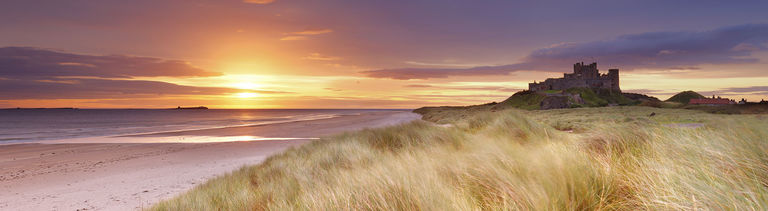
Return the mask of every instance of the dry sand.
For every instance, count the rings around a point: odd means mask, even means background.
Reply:
[[[209,179],[236,169],[244,165],[257,164],[269,156],[291,147],[307,143],[311,139],[276,140],[210,143],[113,143],[128,140],[143,140],[171,136],[245,136],[313,138],[366,128],[378,127],[411,121],[420,118],[416,114],[400,111],[387,111],[327,119],[258,126],[227,128],[145,135],[131,139],[102,139],[101,143],[94,139],[75,140],[70,143],[63,141],[29,144],[0,145],[0,210],[136,210],[179,194]]]

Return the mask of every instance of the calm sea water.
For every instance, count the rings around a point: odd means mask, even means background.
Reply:
[[[73,110],[63,109],[25,109],[19,110],[12,109],[8,110],[0,110],[0,143],[30,142],[62,139],[126,135],[217,128],[253,125],[257,125],[330,118],[346,115],[357,115],[367,112],[384,111],[388,110],[360,109],[246,109],[170,110],[130,109],[77,109]]]

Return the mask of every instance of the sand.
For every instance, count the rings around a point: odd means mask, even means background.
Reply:
[[[289,148],[313,141],[317,138],[342,132],[391,125],[418,119],[418,115],[403,111],[386,111],[318,120],[267,125],[154,134],[116,138],[62,140],[53,142],[26,144],[0,145],[0,210],[134,210],[148,207],[157,202],[180,194],[209,179],[235,170],[244,165],[257,164],[269,156]],[[205,143],[143,143],[153,139],[162,139],[170,136],[231,136],[254,137],[292,137],[292,140],[269,140]]]

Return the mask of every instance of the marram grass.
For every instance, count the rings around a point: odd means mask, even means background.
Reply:
[[[259,165],[245,167],[229,174],[209,181],[176,198],[156,204],[151,210],[668,210],[691,209],[722,210],[768,210],[768,117],[757,115],[717,115],[687,110],[649,108],[645,107],[614,107],[540,111],[505,110],[499,111],[469,111],[457,109],[431,115],[429,119],[452,124],[447,126],[421,121],[380,129],[372,129],[349,133],[313,142],[272,157]]]

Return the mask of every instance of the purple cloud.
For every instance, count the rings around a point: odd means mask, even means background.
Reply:
[[[184,61],[134,56],[112,55],[105,56],[76,54],[59,52],[44,49],[27,47],[5,47],[0,49],[0,100],[21,99],[89,99],[151,97],[175,95],[217,95],[234,93],[243,91],[238,89],[219,87],[205,87],[187,86],[158,81],[138,80],[128,80],[134,77],[194,77],[217,76],[221,73],[211,72],[190,65]],[[261,90],[248,90],[248,92],[268,93],[288,93],[279,91]]]
[[[525,57],[521,63],[507,65],[449,69],[443,68],[400,68],[362,71],[365,76],[377,78],[388,78],[404,80],[411,79],[443,78],[451,76],[504,75],[523,70],[560,72],[568,69],[573,62],[595,60],[603,64],[620,67],[621,69],[654,68],[666,68],[696,70],[698,65],[707,64],[733,64],[756,63],[759,59],[750,57],[754,52],[768,50],[768,24],[749,24],[718,28],[710,31],[656,32],[626,35],[609,40],[580,43],[566,43],[536,50]]]
[[[104,99],[169,96],[174,95],[216,95],[236,93],[243,91],[238,89],[218,87],[205,87],[187,86],[164,82],[156,81],[132,80],[88,79],[66,80],[55,81],[45,80],[7,80],[0,80],[0,100],[23,99]],[[263,90],[248,90],[248,92],[255,92],[269,94],[282,93],[286,92]]]
[[[465,87],[453,86],[436,86],[424,84],[408,84],[410,85],[406,85],[403,87],[414,88],[427,88],[439,90],[444,90],[449,89],[456,90],[460,90],[483,91],[492,91],[511,92],[515,92],[523,90],[524,89],[518,89],[506,87],[496,86],[491,86],[473,87],[469,86]]]
[[[220,73],[207,71],[193,66],[184,61],[147,57],[116,55],[89,55],[59,52],[45,49],[28,47],[2,47],[0,51],[0,77],[15,79],[45,79],[61,77],[80,77],[113,78],[149,77],[164,76],[173,77],[212,76],[222,75]]]
[[[749,87],[736,87],[726,88],[718,90],[719,92],[723,92],[742,93],[749,93],[753,92],[762,93],[768,93],[768,86],[753,86]]]
[[[524,69],[526,64],[511,64],[513,65],[495,66],[487,66],[468,68],[411,68],[387,69],[364,71],[362,73],[369,77],[378,78],[389,78],[401,80],[416,79],[443,78],[451,76],[465,76],[488,75],[504,75],[522,69]]]

